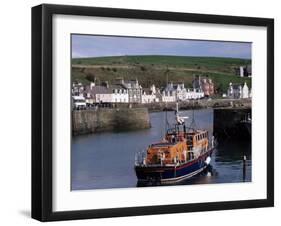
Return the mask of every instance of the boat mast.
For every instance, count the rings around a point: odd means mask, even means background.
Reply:
[[[168,124],[167,113],[167,99],[165,102],[165,126],[164,137],[166,133],[168,128]],[[168,74],[169,70],[167,65],[166,74],[166,86],[165,90],[167,88],[168,84]]]
[[[195,121],[194,108],[194,97],[192,100],[192,118],[189,128],[191,129],[195,129],[196,125]],[[195,75],[193,75],[193,92],[195,92]],[[200,85],[200,76],[198,81],[199,83],[199,87]]]

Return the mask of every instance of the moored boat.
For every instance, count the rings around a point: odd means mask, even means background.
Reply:
[[[251,136],[252,121],[250,113],[248,113],[243,120],[240,121],[240,129],[243,131],[241,132],[246,131],[246,136],[247,134],[250,138]]]
[[[175,114],[175,120],[176,122],[172,128],[168,128],[162,141],[149,145],[146,151],[137,154],[135,161],[135,171],[138,179],[138,183],[169,184],[179,182],[192,177],[200,173],[210,164],[211,156],[215,146],[214,137],[210,138],[207,130],[200,130],[193,127],[186,127],[184,117],[179,116],[178,105]]]

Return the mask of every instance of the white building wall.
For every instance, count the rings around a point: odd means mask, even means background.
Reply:
[[[200,99],[204,97],[204,92],[199,92],[195,90],[189,90],[189,88],[186,92],[186,100],[195,99]]]
[[[174,96],[163,96],[162,99],[163,102],[175,102],[176,101],[176,97]]]
[[[129,101],[129,97],[128,93],[113,93],[112,96],[112,102],[117,103],[128,103]]]
[[[101,102],[106,103],[111,103],[113,99],[113,97],[111,93],[107,94],[96,94],[96,101],[97,103]]]
[[[187,92],[187,99],[200,99],[204,97],[204,93],[203,92],[189,91],[191,92]]]
[[[175,102],[177,99],[176,92],[172,91],[173,92],[167,92],[163,91],[162,94],[162,102]]]
[[[151,103],[156,102],[156,96],[152,94],[153,95],[148,94],[150,95],[144,94],[142,94],[142,103]]]
[[[238,87],[234,89],[232,85],[232,83],[230,83],[227,93],[227,96],[230,98],[239,99],[243,98],[247,98],[251,97],[251,95],[248,87],[246,83],[244,83],[243,88],[241,85]]]
[[[244,69],[241,65],[239,69],[240,69],[240,77],[244,77]]]
[[[245,83],[242,90],[242,98],[249,98],[249,89],[246,83]]]
[[[186,89],[180,89],[182,90],[177,90],[177,100],[181,100],[181,101],[186,99],[187,97],[187,93]]]

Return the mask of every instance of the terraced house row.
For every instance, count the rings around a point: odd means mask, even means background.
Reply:
[[[164,102],[168,102],[183,101],[191,99],[200,99],[206,96],[210,96],[209,86],[207,91],[206,85],[203,86],[201,83],[196,87],[192,88],[185,88],[184,83],[177,83],[169,82],[166,87],[162,89],[152,85],[150,87],[144,88],[139,83],[137,79],[128,81],[124,81],[123,79],[119,79],[114,82],[114,84],[110,84],[106,81],[102,82],[98,85],[94,82],[89,83],[91,84],[85,86],[80,83],[72,83],[72,96],[79,96],[85,98],[86,102],[90,104],[99,103],[143,103]]]

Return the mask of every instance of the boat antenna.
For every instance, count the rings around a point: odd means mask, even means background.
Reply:
[[[165,128],[164,135],[165,137],[165,134],[167,131],[169,125],[167,115],[167,101],[165,101],[165,121],[164,125],[165,123]],[[166,86],[164,90],[165,93],[166,91],[166,89],[168,85],[168,71],[169,73],[168,65],[165,74],[166,72]]]
[[[192,117],[191,122],[189,128],[193,130],[195,130],[196,126],[194,111],[194,98],[192,101]],[[195,92],[195,81],[196,83],[195,79],[195,75],[193,75],[193,92]],[[198,81],[199,85],[200,87],[200,77]]]

